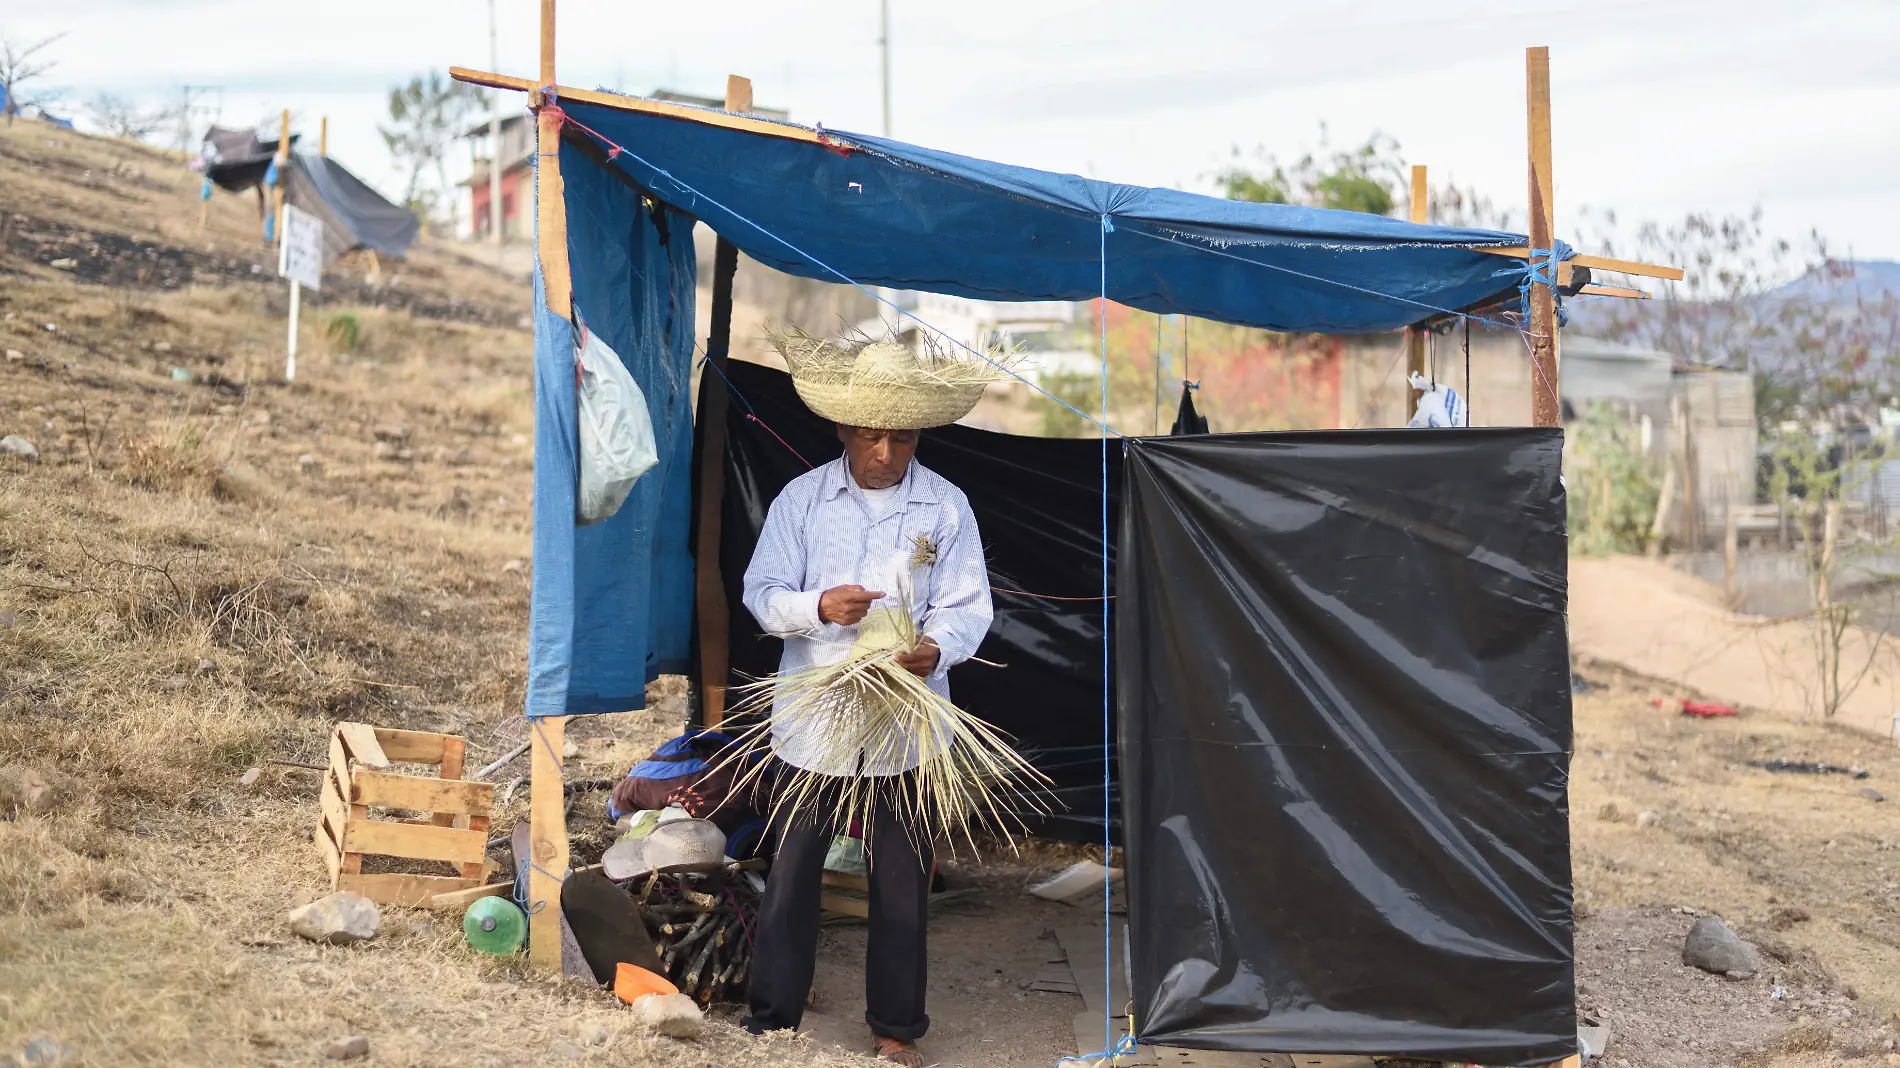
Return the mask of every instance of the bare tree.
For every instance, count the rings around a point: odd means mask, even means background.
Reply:
[[[413,78],[409,83],[389,92],[389,125],[378,127],[392,156],[408,175],[404,199],[406,206],[426,216],[434,216],[448,190],[444,161],[449,149],[460,135],[466,118],[483,103],[479,91],[464,83],[445,80],[439,72]],[[437,179],[433,186],[425,184],[424,175],[432,171]]]
[[[163,109],[147,110],[126,99],[102,92],[96,96],[88,106],[89,115],[103,132],[111,136],[140,140],[172,124],[176,115]]]
[[[4,98],[4,110],[7,123],[11,125],[15,116],[27,106],[40,106],[56,96],[55,92],[42,90],[32,97],[23,96],[31,84],[50,71],[57,63],[52,60],[35,60],[35,56],[65,36],[62,32],[29,45],[15,45],[10,37],[0,36],[0,98]]]

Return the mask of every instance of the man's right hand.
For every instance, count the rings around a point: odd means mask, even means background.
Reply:
[[[863,620],[873,602],[886,596],[883,591],[867,590],[859,585],[841,585],[822,592],[818,605],[818,614],[821,621],[839,625],[855,625]]]

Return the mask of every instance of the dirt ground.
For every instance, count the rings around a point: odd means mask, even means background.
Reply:
[[[288,936],[285,911],[323,886],[310,838],[318,783],[309,771],[270,760],[313,762],[338,718],[465,734],[478,765],[516,744],[524,682],[532,414],[525,288],[449,245],[428,241],[373,283],[348,262],[308,309],[297,384],[282,383],[283,288],[267,274],[252,202],[219,194],[201,232],[194,176],[167,155],[22,121],[0,131],[0,427],[36,443],[38,463],[0,455],[0,767],[30,765],[55,777],[62,799],[51,812],[0,821],[0,1061],[37,1035],[70,1046],[76,1064],[316,1065],[330,1039],[369,1034],[374,1065],[565,1063],[699,1065],[862,1065],[862,929],[828,929],[812,1036],[757,1044],[726,1025],[694,1043],[645,1036],[608,996],[468,952],[455,917],[390,908],[383,938],[355,948],[315,947]],[[1900,994],[1899,751],[1867,735],[1751,705],[1733,720],[1666,717],[1646,700],[1676,690],[1585,663],[1597,690],[1579,698],[1572,800],[1582,1009],[1613,1028],[1610,1064],[1620,1066],[1888,1064]],[[1029,1067],[1075,1052],[1069,1024],[1082,1000],[1025,989],[1050,952],[1045,930],[1092,920],[1021,894],[1029,877],[1074,857],[1042,850],[1023,863],[960,862],[950,876],[977,896],[933,924],[931,1053],[944,1064]],[[574,721],[575,777],[614,777],[680,724],[678,699],[656,697],[650,711]],[[1678,960],[1690,910],[1717,912],[1770,952],[1770,971],[1746,982],[1703,976]],[[1861,767],[1867,779],[1768,773],[1746,762],[1777,757]],[[598,832],[597,796],[576,809],[576,837]],[[495,816],[501,830],[526,813],[520,796]]]

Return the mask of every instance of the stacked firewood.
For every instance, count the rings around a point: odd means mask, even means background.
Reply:
[[[749,864],[734,864],[706,873],[652,874],[623,884],[633,896],[663,964],[662,972],[682,991],[707,1006],[742,995],[751,974],[754,930],[764,887],[763,877]]]

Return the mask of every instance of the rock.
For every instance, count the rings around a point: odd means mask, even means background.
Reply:
[[[13,435],[0,437],[0,454],[10,454],[19,456],[30,462],[36,462],[39,456],[37,448],[29,440]]]
[[[73,258],[61,258],[50,261],[49,266],[55,269],[73,271],[77,266],[77,261]]]
[[[1732,980],[1741,981],[1745,981],[1754,978],[1755,974],[1753,971],[1739,970],[1732,970],[1725,973],[1725,977]]]
[[[580,753],[579,747],[572,739],[565,742],[563,753],[563,759],[570,760],[577,758]]]
[[[37,1036],[27,1042],[19,1056],[17,1063],[23,1068],[50,1068],[78,1063],[78,1057],[75,1050],[44,1036]]]
[[[682,1039],[696,1038],[704,1032],[704,1020],[701,1011],[692,998],[684,994],[648,994],[633,1000],[631,1008],[635,1021],[661,1035]]]
[[[16,623],[18,618],[16,613],[10,610],[0,611],[0,629],[11,629]]]
[[[373,939],[379,934],[381,927],[380,912],[373,901],[354,891],[340,891],[295,909],[288,915],[291,928],[296,935],[312,941],[341,945]]]
[[[10,362],[20,362],[25,359],[25,355],[22,351],[15,349],[7,349],[5,353],[6,359]]]
[[[585,1022],[574,1025],[573,1036],[583,1045],[590,1046],[604,1046],[609,1042],[611,1034],[605,1026],[597,1022]]]
[[[410,432],[406,424],[386,424],[374,428],[372,432],[375,438],[380,441],[398,443],[406,441]]]
[[[299,470],[305,473],[313,473],[321,469],[320,461],[311,454],[301,454],[297,459]]]
[[[356,1035],[329,1042],[325,1048],[325,1056],[332,1060],[347,1060],[365,1056],[369,1053],[370,1045],[367,1036]]]
[[[172,347],[169,342],[161,340],[155,343],[153,347],[154,351],[162,353],[170,351]]]
[[[1858,790],[1860,795],[1874,802],[1884,802],[1885,796],[1881,792],[1870,787],[1862,787]]]
[[[47,775],[35,769],[21,765],[7,765],[0,768],[0,818],[12,817],[15,813],[43,814],[57,807],[60,800],[60,792],[55,782]]]
[[[1704,916],[1697,920],[1685,940],[1682,957],[1684,963],[1712,973],[1724,975],[1734,972],[1756,973],[1762,969],[1761,957],[1754,946],[1740,938],[1715,916]]]
[[[1656,826],[1660,822],[1660,818],[1659,814],[1652,810],[1646,810],[1637,814],[1636,821],[1638,827],[1645,828]]]
[[[518,559],[512,559],[503,564],[501,570],[505,572],[518,572],[524,570],[525,566],[525,561]]]
[[[250,786],[257,782],[263,770],[260,767],[252,767],[245,772],[239,779],[239,784],[246,787]]]

